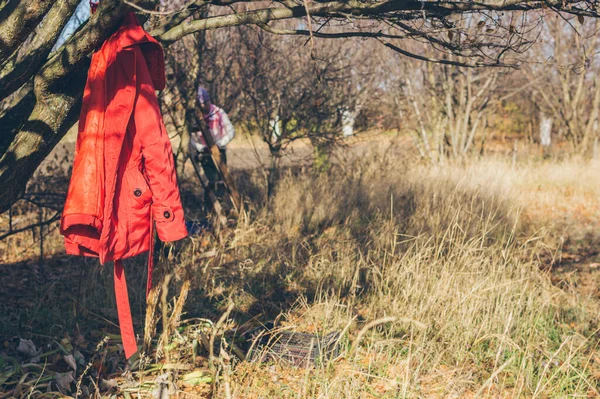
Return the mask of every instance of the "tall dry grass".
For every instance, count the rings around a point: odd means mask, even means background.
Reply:
[[[536,194],[547,191],[557,207],[567,204],[554,190],[570,190],[585,197],[590,190],[586,182],[590,165],[581,163],[558,165],[534,164],[512,167],[508,162],[488,160],[461,166],[452,165],[436,168],[416,166],[385,157],[344,165],[327,175],[289,176],[282,181],[273,200],[239,230],[240,242],[233,242],[231,267],[247,258],[253,264],[239,279],[250,283],[231,291],[248,303],[248,296],[260,303],[275,291],[280,295],[287,323],[302,331],[348,330],[345,359],[290,382],[272,384],[271,394],[261,393],[264,381],[274,378],[268,367],[257,367],[234,387],[237,397],[469,397],[562,397],[574,395],[597,395],[597,318],[586,300],[567,295],[550,284],[548,270],[563,232],[555,220],[543,220],[537,212],[550,198]],[[392,316],[395,321],[377,326],[356,342],[359,330],[368,322]],[[276,281],[283,286],[267,288]]]
[[[560,246],[567,237],[590,237],[600,188],[596,166],[579,162],[511,164],[502,160],[483,160],[461,165],[427,166],[403,161],[398,157],[380,155],[340,164],[323,174],[291,173],[282,179],[271,201],[257,200],[260,182],[247,175],[241,190],[251,194],[250,208],[231,235],[217,243],[194,237],[169,267],[192,270],[193,279],[183,318],[198,316],[217,320],[232,299],[236,306],[227,327],[240,328],[278,318],[284,327],[304,332],[343,331],[341,357],[312,369],[240,362],[224,369],[225,377],[216,388],[215,397],[256,398],[279,398],[540,397],[598,397],[600,361],[596,304],[551,285],[551,265],[560,255]],[[84,275],[81,306],[92,310],[112,306],[110,270],[93,270]],[[136,319],[142,320],[144,271],[142,260],[130,261],[129,278]],[[176,332],[172,344],[186,350],[188,342]],[[218,254],[209,260],[202,257],[210,249]],[[185,361],[183,355],[170,360]]]

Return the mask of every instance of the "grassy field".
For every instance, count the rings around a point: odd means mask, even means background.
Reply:
[[[172,248],[157,273],[171,283],[156,287],[160,318],[152,352],[139,371],[127,372],[119,349],[110,265],[100,268],[96,261],[64,256],[57,231],[49,232],[41,272],[30,233],[0,241],[0,271],[3,277],[0,307],[0,397],[48,397],[83,396],[161,397],[160,388],[179,397],[262,398],[552,398],[600,396],[600,359],[598,327],[597,256],[600,186],[599,165],[574,160],[521,162],[516,164],[497,158],[432,167],[408,160],[405,153],[392,151],[337,164],[326,173],[316,174],[307,169],[286,173],[270,201],[264,198],[261,174],[238,173],[239,186],[249,203],[235,230],[197,236]],[[293,367],[279,362],[263,363],[240,361],[232,344],[245,330],[275,319],[280,328],[309,333],[341,332],[339,357],[312,367]],[[136,329],[141,334],[146,307],[144,296],[144,256],[126,263]],[[184,203],[193,216],[200,197],[191,181],[182,182]],[[16,350],[28,338],[43,356],[33,364],[33,354]],[[212,336],[217,347],[213,359],[201,343]],[[78,363],[75,373],[70,359]]]

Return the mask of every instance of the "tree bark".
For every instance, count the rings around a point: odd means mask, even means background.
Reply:
[[[0,63],[4,60],[16,50],[49,10],[53,3],[52,1],[25,0],[19,1],[11,1],[0,10]]]
[[[23,101],[17,103],[16,108],[8,109],[2,117],[10,120],[14,126],[4,127],[3,135],[8,134],[11,138],[2,141],[6,150],[0,154],[0,184],[4,189],[0,191],[0,213],[5,211],[23,195],[27,182],[38,166],[78,118],[80,102],[89,66],[89,54],[105,40],[111,33],[115,31],[127,8],[117,0],[104,0],[98,11],[91,19],[87,26],[78,32],[52,57],[44,65],[33,78],[32,93],[28,92]],[[9,115],[15,110],[20,110],[18,114]]]
[[[30,42],[22,46],[19,50],[14,52],[7,59],[0,63],[0,98],[5,98],[20,87],[31,78],[44,62],[47,58],[54,44],[58,38],[64,26],[73,14],[79,3],[79,0],[58,1],[54,5],[48,12],[42,26]]]

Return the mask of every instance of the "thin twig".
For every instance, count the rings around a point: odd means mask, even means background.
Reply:
[[[423,61],[441,64],[463,67],[471,68],[486,67],[491,67],[508,68],[519,69],[518,65],[514,65],[497,62],[491,63],[482,62],[468,63],[463,62],[432,58],[410,52],[390,43],[379,40],[383,45],[395,51],[408,57]]]
[[[227,309],[220,318],[213,328],[209,342],[209,366],[212,370],[214,367],[214,344],[216,336],[219,330],[225,322],[234,308],[235,304],[231,299],[229,305]]]
[[[304,6],[306,11],[306,15],[307,23],[309,30],[310,34],[311,50],[311,58],[313,58],[313,60],[315,56],[314,53],[314,40],[313,33],[312,24],[308,3],[309,0],[303,0]]]
[[[0,241],[8,237],[18,233],[30,230],[34,228],[48,225],[53,223],[59,220],[61,216],[60,213],[56,214],[51,218],[43,222],[39,222],[34,224],[23,227],[24,228],[15,229],[4,234],[0,235]]]
[[[127,0],[122,0],[125,4],[141,12],[146,14],[163,16],[175,14],[183,11],[195,2],[198,0],[191,0],[180,8],[175,10],[169,11],[155,11],[146,9],[138,5]]]

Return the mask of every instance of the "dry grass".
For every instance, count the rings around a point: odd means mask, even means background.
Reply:
[[[349,343],[365,322],[392,315],[398,319],[367,333],[356,352],[347,352],[343,361],[298,380],[291,391],[308,392],[307,397],[412,397],[417,396],[462,397],[474,396],[541,397],[596,393],[595,364],[590,361],[596,349],[595,316],[585,312],[586,306],[551,285],[543,263],[553,253],[555,238],[546,235],[541,223],[523,225],[522,209],[535,195],[526,191],[532,180],[540,184],[577,187],[586,192],[578,180],[585,165],[568,165],[579,172],[555,182],[551,166],[524,166],[514,170],[502,161],[487,161],[464,166],[448,166],[436,169],[406,165],[387,159],[380,159],[319,176],[290,177],[282,183],[272,203],[256,218],[266,228],[256,231],[245,249],[233,248],[237,259],[254,259],[254,266],[244,278],[251,281],[262,275],[276,276],[286,283],[282,291],[300,299],[286,314],[287,322],[304,331],[342,330],[350,323]],[[233,390],[241,397],[263,397],[255,383],[272,375],[268,368],[259,368]],[[260,302],[264,287],[246,289]],[[241,230],[256,228],[256,220]]]
[[[433,168],[399,161],[397,157],[378,156],[373,160],[340,164],[327,174],[297,173],[283,178],[273,199],[267,203],[253,202],[233,234],[206,247],[206,240],[196,239],[184,246],[176,267],[192,271],[193,279],[183,319],[199,316],[217,321],[232,299],[236,306],[225,329],[238,329],[279,317],[282,326],[305,332],[343,331],[341,356],[336,360],[312,369],[294,368],[280,364],[253,364],[220,358],[221,379],[209,391],[213,398],[328,398],[599,397],[600,360],[595,303],[552,285],[549,270],[560,254],[559,246],[566,239],[589,238],[596,219],[600,176],[595,165],[570,161],[559,163],[511,165],[499,159]],[[110,271],[85,271],[82,306],[93,309],[110,308]],[[171,338],[171,362],[204,368],[202,358],[189,358],[193,329],[181,328]],[[132,295],[139,320],[143,301],[143,267],[129,271],[135,286]],[[176,381],[181,397],[204,396],[205,388]],[[23,333],[25,323],[16,322],[3,329]],[[219,254],[210,260],[200,258],[208,248]],[[27,325],[40,329],[49,319],[39,319]],[[260,184],[248,178],[243,187],[252,187]],[[367,323],[378,320],[382,322],[365,329]],[[132,266],[143,265],[143,259],[131,262]],[[116,321],[114,313],[105,317]],[[93,328],[80,324],[82,330]]]

